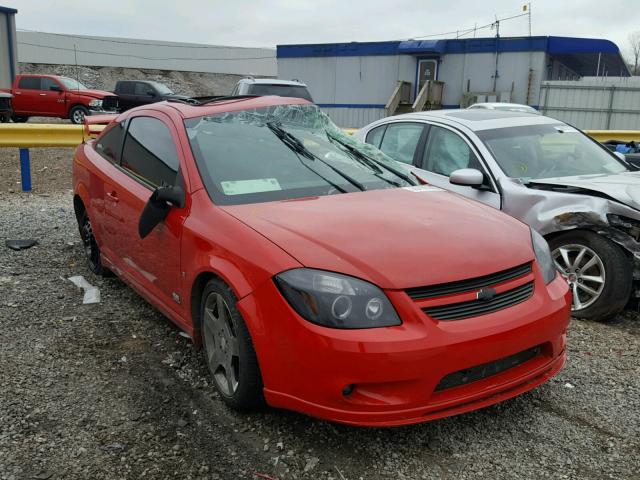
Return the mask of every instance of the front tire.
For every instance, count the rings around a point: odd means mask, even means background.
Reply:
[[[29,119],[29,117],[21,116],[13,116],[12,119],[14,123],[26,123]]]
[[[69,113],[69,118],[73,124],[80,124],[84,123],[84,118],[89,114],[89,110],[85,107],[81,105],[77,105],[72,108]]]
[[[620,246],[598,234],[589,231],[575,230],[552,237],[549,242],[555,266],[564,278],[568,281],[573,294],[572,315],[577,318],[585,318],[601,321],[611,320],[623,310],[631,295],[633,271],[632,263]]]
[[[205,358],[216,388],[223,400],[229,407],[240,410],[253,409],[263,404],[262,380],[255,351],[248,329],[240,313],[236,307],[236,297],[229,287],[219,279],[212,279],[206,284],[201,298],[200,321]]]

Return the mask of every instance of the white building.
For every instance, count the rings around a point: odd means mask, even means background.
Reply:
[[[430,81],[443,81],[443,93],[436,108],[456,108],[478,101],[504,101],[527,104],[538,108],[541,82],[547,80],[571,80],[593,75],[629,76],[629,72],[617,46],[608,40],[561,37],[504,37],[440,40],[421,40],[303,45],[281,45],[276,48],[279,78],[295,78],[307,84],[315,101],[328,112],[339,125],[346,127],[359,127],[390,114],[409,110],[424,86]],[[393,102],[395,92],[405,108]]]

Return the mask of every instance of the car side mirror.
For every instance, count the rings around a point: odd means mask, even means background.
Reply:
[[[54,91],[61,92],[63,91],[62,87],[61,87],[58,85],[51,85],[49,88],[50,91]]]
[[[138,231],[140,238],[145,238],[161,222],[165,219],[172,207],[183,208],[185,201],[185,194],[183,188],[178,186],[157,187],[150,197],[142,212],[139,220]]]
[[[147,95],[151,97],[155,97],[156,95],[157,94],[153,91],[149,90],[148,92],[147,90]]]
[[[477,188],[483,187],[484,181],[484,174],[477,169],[469,168],[465,168],[456,170],[450,174],[449,180],[451,184],[455,185],[466,186]]]

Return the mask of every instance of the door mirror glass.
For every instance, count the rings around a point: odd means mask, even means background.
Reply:
[[[143,210],[139,220],[138,231],[140,238],[145,238],[159,223],[165,219],[172,207],[182,208],[184,206],[185,196],[184,190],[179,186],[173,186],[169,187],[159,187],[153,192]]]
[[[479,187],[483,185],[484,181],[484,177],[483,173],[476,169],[470,168],[464,168],[453,171],[450,175],[449,179],[450,183],[454,185],[475,187]]]

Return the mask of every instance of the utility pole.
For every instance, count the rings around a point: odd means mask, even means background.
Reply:
[[[532,19],[531,15],[532,15],[531,9],[531,5],[530,1],[527,5],[528,17],[528,21],[529,35],[531,38],[532,34]]]
[[[495,69],[493,77],[493,92],[496,92],[497,88],[498,68],[499,43],[500,36],[499,34],[500,22],[496,16],[495,22],[491,24],[491,29],[496,29],[496,34],[495,45],[496,43],[495,52]]]

